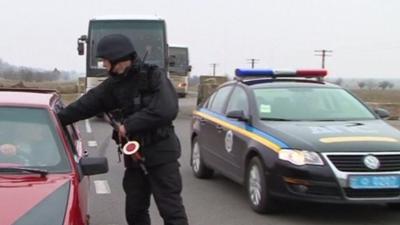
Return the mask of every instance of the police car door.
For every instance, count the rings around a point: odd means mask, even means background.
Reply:
[[[230,129],[226,131],[224,139],[224,149],[223,153],[226,160],[226,168],[230,176],[234,179],[239,179],[240,173],[243,169],[241,163],[242,156],[246,153],[247,149],[247,144],[248,138],[240,134],[235,128],[244,129],[248,125],[249,111],[248,98],[245,90],[241,86],[236,86],[232,93],[226,108],[226,113],[225,113],[230,124],[232,124],[234,129]],[[231,114],[237,118],[229,118]],[[242,115],[242,118],[238,118],[238,115]]]
[[[207,133],[202,135],[204,139],[200,142],[207,148],[209,152],[209,157],[205,156],[207,163],[213,167],[219,170],[223,170],[226,163],[226,159],[224,157],[225,153],[224,152],[224,142],[226,130],[224,123],[226,119],[224,115],[226,103],[229,96],[233,88],[233,85],[229,85],[221,88],[216,93],[215,97],[208,108],[210,116],[216,120],[212,121],[206,121],[211,124],[208,125]]]

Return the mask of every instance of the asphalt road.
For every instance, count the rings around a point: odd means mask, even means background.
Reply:
[[[210,180],[200,180],[193,177],[189,163],[190,153],[190,113],[194,106],[195,98],[180,99],[181,112],[175,123],[175,127],[182,144],[181,171],[183,179],[183,198],[191,225],[289,225],[293,224],[304,225],[322,224],[329,225],[357,225],[381,225],[398,224],[400,220],[399,210],[390,210],[381,205],[374,205],[370,206],[362,205],[351,206],[347,205],[313,204],[285,202],[283,211],[276,215],[261,215],[254,212],[249,207],[244,190],[241,186],[226,179],[218,174]],[[110,140],[111,127],[102,120],[92,119],[78,124],[91,156],[104,155],[108,157],[110,170],[107,174],[94,176],[91,179],[91,188],[89,201],[89,211],[91,215],[91,225],[122,225],[126,224],[124,216],[124,194],[122,188],[123,164],[118,162],[115,144]],[[162,221],[156,209],[154,202],[152,202],[151,211],[152,225],[163,225]]]

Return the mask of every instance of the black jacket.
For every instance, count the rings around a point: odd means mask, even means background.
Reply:
[[[119,110],[129,138],[132,140],[138,140],[142,145],[141,149],[145,157],[147,166],[151,166],[176,160],[180,155],[180,145],[173,128],[172,121],[176,118],[178,111],[178,100],[175,90],[166,75],[155,66],[144,65],[140,68],[133,68],[124,76],[120,76],[110,77],[96,87],[92,89],[77,100],[58,113],[61,123],[65,125],[97,115],[104,112],[110,112],[115,110]],[[130,166],[130,157],[125,157],[125,162],[128,167]]]

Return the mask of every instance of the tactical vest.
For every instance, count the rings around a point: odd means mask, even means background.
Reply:
[[[155,89],[158,84],[154,83],[160,81],[155,81],[154,70],[158,67],[154,65],[143,64],[138,74],[139,79],[138,80],[138,91],[133,100],[134,104],[133,109],[134,107],[134,113],[149,105],[152,99],[152,94],[156,91]],[[138,141],[144,147],[158,142],[169,137],[169,135],[172,130],[172,124],[162,127],[157,128],[149,131],[143,134],[133,134],[130,138]]]
[[[120,109],[112,113],[116,120],[123,122],[128,117],[148,106],[151,102],[153,95],[158,84],[156,84],[158,78],[154,77],[155,66],[144,64],[140,68],[133,71],[130,78],[118,85],[120,88],[122,85],[122,90],[118,90],[119,99],[123,99],[120,103],[121,107]],[[173,131],[172,122],[170,125],[159,127],[155,129],[151,129],[133,134],[129,134],[129,140],[134,140],[139,142],[142,150],[169,137]],[[125,156],[124,159],[126,167],[136,166],[131,157]],[[113,138],[117,137],[116,133],[114,133]]]

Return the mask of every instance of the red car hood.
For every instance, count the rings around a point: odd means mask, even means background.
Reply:
[[[0,224],[4,225],[9,224],[13,224],[34,208],[39,205],[49,196],[54,193],[63,186],[70,183],[71,177],[67,175],[48,175],[43,178],[37,175],[10,175],[0,174],[0,209],[1,213],[0,218]],[[68,196],[68,192],[64,194]]]

